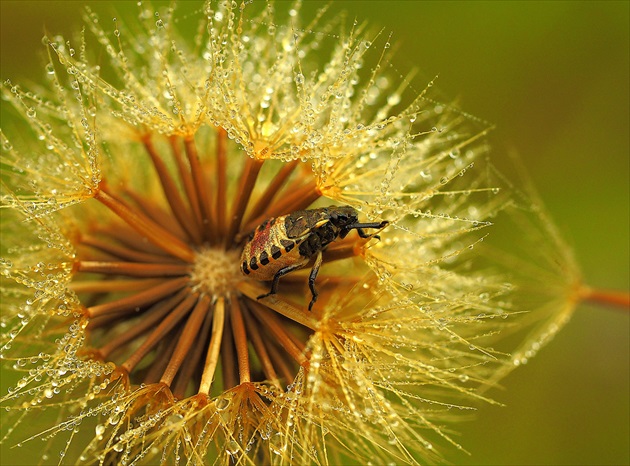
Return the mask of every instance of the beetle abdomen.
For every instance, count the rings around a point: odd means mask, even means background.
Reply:
[[[241,258],[241,271],[248,276],[260,281],[271,280],[278,271],[288,265],[295,265],[308,262],[307,258],[301,257],[298,246],[303,238],[293,239],[288,239],[286,234],[284,216],[263,223],[255,230],[249,242],[245,245]]]

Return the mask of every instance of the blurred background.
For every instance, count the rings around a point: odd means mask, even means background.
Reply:
[[[575,252],[587,282],[591,286],[629,290],[629,55],[629,1],[519,2],[335,1],[331,6],[333,13],[347,10],[348,16],[384,28],[385,35],[393,31],[392,42],[399,46],[394,63],[402,73],[417,66],[427,82],[437,75],[436,87],[467,112],[497,125],[491,136],[496,158],[514,148],[520,155],[552,215]],[[516,371],[504,381],[505,390],[492,395],[506,407],[482,406],[474,420],[461,425],[458,440],[472,455],[450,455],[449,460],[458,464],[629,464],[629,340],[630,326],[627,312],[582,305],[560,335],[525,366]],[[136,2],[26,1],[1,1],[1,78],[15,82],[42,81],[44,48],[40,42],[45,31],[70,36],[82,27],[82,5],[87,4],[102,14],[103,20],[136,12]],[[303,12],[307,15],[322,6],[322,2],[306,1]],[[200,3],[181,1],[182,9],[196,10]],[[5,451],[1,464],[12,464]]]

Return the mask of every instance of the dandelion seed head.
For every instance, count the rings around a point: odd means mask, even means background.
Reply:
[[[2,93],[15,115],[15,126],[2,131],[3,276],[2,356],[21,376],[2,401],[16,419],[7,436],[28,425],[30,410],[54,412],[58,420],[26,439],[42,438],[67,461],[94,464],[280,462],[328,464],[334,457],[411,463],[439,460],[439,444],[456,444],[445,426],[476,401],[493,402],[478,391],[532,355],[565,321],[540,327],[539,337],[511,354],[494,343],[503,332],[520,328],[518,294],[509,274],[491,264],[476,265],[496,218],[513,206],[509,189],[487,161],[489,124],[428,97],[432,81],[417,90],[411,74],[399,83],[385,72],[392,58],[389,38],[355,23],[347,29],[339,18],[302,24],[298,1],[290,12],[290,24],[279,23],[271,2],[258,11],[250,4],[206,2],[192,39],[179,30],[175,7],[157,11],[142,3],[136,23],[117,18],[107,24],[92,10],[85,11],[88,30],[74,41],[46,36],[48,86],[32,93],[6,80]],[[277,293],[269,295],[270,284],[241,275],[241,252],[251,233],[269,217],[280,223],[291,212],[332,204],[352,206],[364,222],[387,222],[376,238],[353,231],[322,249],[322,266],[314,285],[320,294],[312,310],[308,276],[315,260],[281,278]],[[267,256],[252,257],[258,267],[289,248],[280,236],[262,241]],[[563,280],[536,303],[535,317],[553,314],[544,304],[567,287]],[[96,39],[106,59],[92,59],[87,34]]]

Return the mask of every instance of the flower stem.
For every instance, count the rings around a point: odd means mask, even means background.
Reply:
[[[582,300],[587,302],[630,310],[630,293],[614,290],[593,289],[586,287],[580,291],[580,296]]]

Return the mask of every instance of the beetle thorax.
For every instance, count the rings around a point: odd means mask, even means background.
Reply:
[[[242,276],[239,270],[239,251],[209,248],[198,251],[191,277],[194,284],[210,295],[221,295],[226,294],[235,288],[237,282],[241,280]]]

